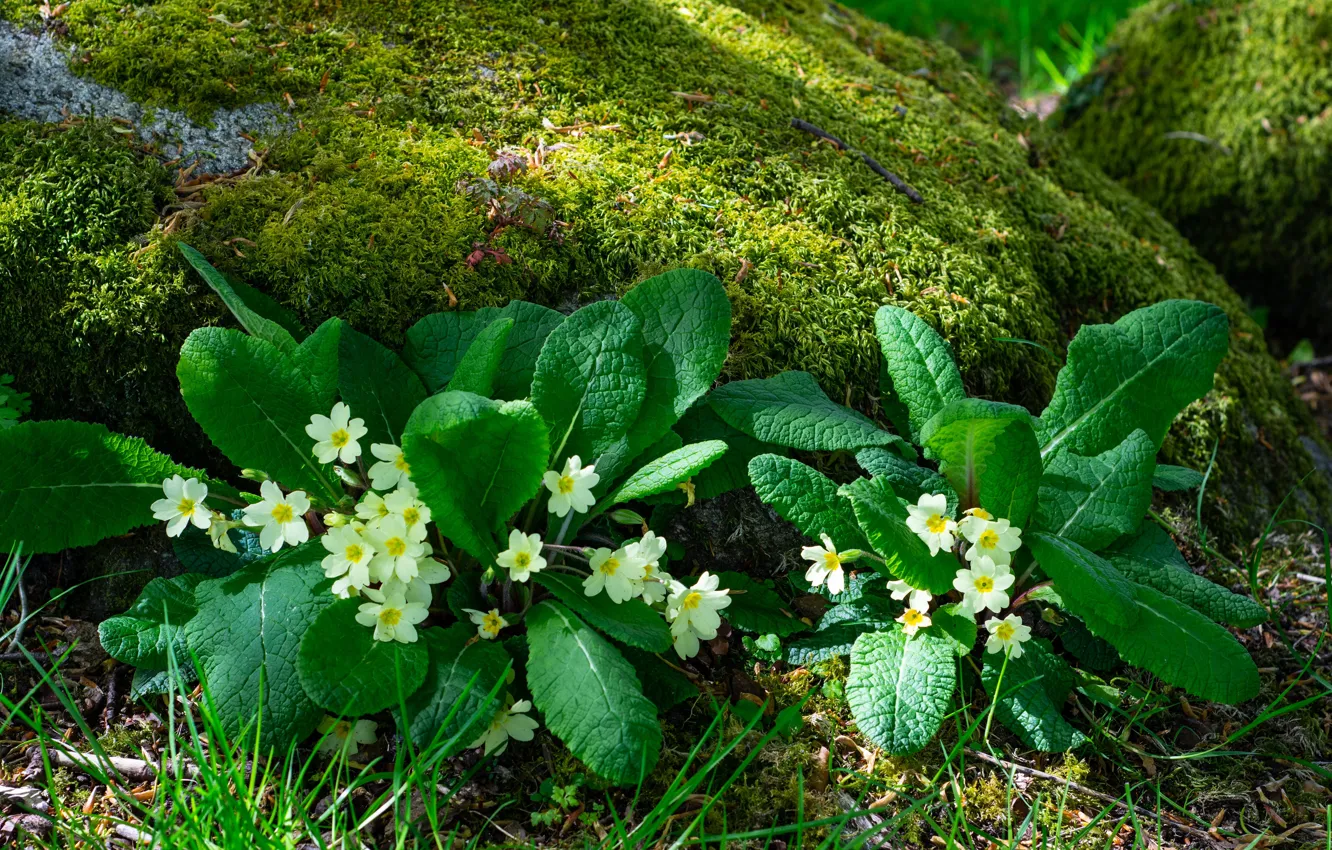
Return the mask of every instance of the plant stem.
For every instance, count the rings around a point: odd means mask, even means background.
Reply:
[[[1048,587],[1052,585],[1052,581],[1045,581],[1034,585],[1019,595],[1010,605],[1010,609],[1015,609],[1024,604],[1030,594],[1043,587]]]
[[[1008,651],[1005,651],[1004,661],[1002,665],[988,712],[983,740],[988,741],[993,715],[999,699],[1003,679],[1010,656]]]

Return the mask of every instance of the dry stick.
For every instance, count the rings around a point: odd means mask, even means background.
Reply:
[[[831,143],[840,150],[850,151],[857,154],[869,168],[892,185],[896,190],[905,195],[915,203],[923,203],[924,199],[918,192],[899,177],[885,168],[866,153],[852,148],[839,138],[810,123],[797,118],[792,118],[790,124],[794,128],[808,133]]]
[[[1062,777],[1023,765],[997,758],[986,753],[966,748],[966,753],[988,763],[1002,768],[1011,769],[1041,779],[1066,785],[1072,791],[1092,797],[1125,810],[1131,810],[1143,818],[1152,819],[1153,813],[1127,803],[1115,797],[1092,789]],[[1212,842],[1218,840],[1211,833],[1173,820],[1167,819],[1167,824],[1194,837]]]
[[[164,761],[161,767],[147,761],[131,758],[111,756],[102,756],[70,750],[51,749],[49,752],[51,760],[55,765],[76,769],[92,775],[104,775],[113,778],[117,775],[134,782],[145,782],[157,780],[162,772],[170,768],[170,762]],[[198,766],[181,760],[177,764],[189,778],[195,778],[198,773]]]

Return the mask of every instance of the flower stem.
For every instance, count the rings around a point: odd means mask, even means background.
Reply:
[[[1009,652],[1005,649],[1005,656],[995,688],[988,714],[983,739],[987,744],[994,712],[999,700],[1000,692],[1005,671],[1010,657]]]
[[[1044,587],[1048,587],[1052,585],[1052,581],[1046,581],[1034,585],[1023,592],[1009,605],[1010,609],[1016,609],[1026,602],[1029,596],[1037,590]]]

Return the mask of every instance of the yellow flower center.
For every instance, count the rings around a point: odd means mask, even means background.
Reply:
[[[691,591],[684,599],[682,603],[682,608],[690,610],[696,610],[701,604],[703,599],[702,594],[696,591]]]
[[[998,534],[993,529],[986,529],[979,537],[977,541],[977,545],[984,549],[993,549],[997,547],[999,540]]]
[[[598,568],[601,573],[608,576],[614,576],[620,565],[619,560],[613,557],[609,557]]]
[[[644,564],[644,578],[650,578],[652,574],[656,567],[654,563]]]
[[[558,485],[557,484],[559,493],[566,495],[573,491],[575,483],[573,477],[566,475],[559,478]]]
[[[187,498],[182,498],[177,505],[177,510],[180,515],[185,516],[192,516],[195,510],[196,504],[194,500]]]
[[[837,552],[825,552],[823,556],[824,567],[827,571],[832,572],[841,569],[842,562],[840,556]]]
[[[530,553],[524,551],[516,554],[514,559],[515,567],[526,569],[531,563],[531,557]]]
[[[405,555],[407,548],[407,543],[400,537],[387,538],[384,545],[388,554],[393,557],[399,557]]]
[[[923,619],[923,614],[918,609],[912,608],[907,608],[903,614],[903,621],[905,625],[912,626],[919,625]]]
[[[380,500],[377,505],[377,509],[378,517],[382,519],[390,515],[390,511],[385,502]]]
[[[335,738],[345,739],[351,734],[351,724],[346,721],[339,721],[334,727],[331,733]]]
[[[400,471],[405,474],[410,474],[410,466],[405,459],[405,455],[400,452],[394,462],[394,466]]]
[[[382,607],[378,615],[378,619],[380,623],[390,627],[398,625],[402,618],[403,613],[401,609],[394,607]]]
[[[1000,640],[1006,642],[1012,640],[1015,634],[1015,627],[1007,622],[1002,622],[996,629],[995,634]]]
[[[947,529],[948,520],[940,514],[933,514],[926,521],[926,525],[929,532],[937,534],[942,533]]]
[[[483,619],[482,628],[489,633],[494,634],[498,634],[504,626],[504,622],[500,616],[494,612],[490,612],[485,615]]]
[[[414,525],[420,521],[420,511],[415,507],[409,507],[403,511],[403,516],[406,523],[409,527]]]
[[[344,429],[338,429],[331,434],[329,440],[333,446],[340,449],[344,447],[349,443],[351,438],[349,433]]]
[[[974,583],[975,590],[980,593],[988,593],[992,591],[994,587],[994,583],[992,578],[988,576],[980,576],[975,578]]]
[[[346,547],[345,552],[345,556],[346,560],[352,563],[358,563],[364,558],[364,551],[363,547],[357,544],[353,544]]]
[[[280,524],[284,524],[292,522],[294,518],[294,512],[291,506],[284,502],[276,504],[270,513],[274,521]]]
[[[975,508],[970,511],[970,515],[977,518],[988,521],[995,517],[983,508]]]

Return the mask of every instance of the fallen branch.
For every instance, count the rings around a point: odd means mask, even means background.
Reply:
[[[923,203],[924,199],[918,192],[899,177],[885,168],[868,154],[850,147],[844,141],[814,125],[797,118],[792,118],[790,124],[794,128],[808,133],[829,142],[839,149],[857,154],[868,167],[892,185],[896,190],[905,195],[915,203]]]
[[[161,766],[140,759],[112,756],[102,756],[70,750],[52,749],[48,751],[53,764],[79,770],[92,776],[113,778],[117,776],[135,783],[156,781],[162,773],[177,768],[189,778],[196,778],[199,771],[197,766],[179,758],[174,764],[164,761]]]

